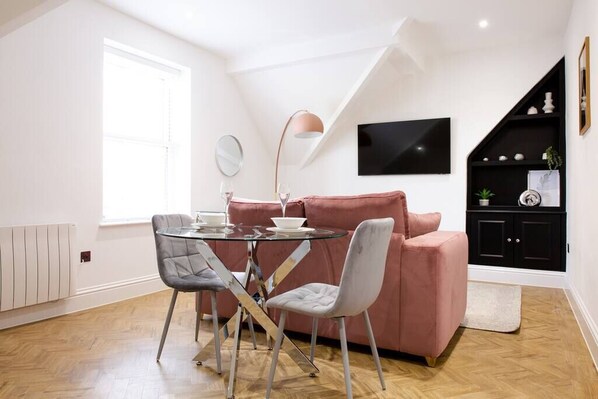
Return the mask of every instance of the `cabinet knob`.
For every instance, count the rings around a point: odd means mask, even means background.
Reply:
[[[511,238],[507,238],[507,242],[511,242],[512,241]]]
[[[521,242],[519,241],[521,240],[517,238],[515,241],[517,243]]]

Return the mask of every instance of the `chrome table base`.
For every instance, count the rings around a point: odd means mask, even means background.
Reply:
[[[196,244],[198,251],[239,301],[239,305],[235,317],[230,319],[219,332],[220,342],[225,340],[234,333],[233,349],[227,394],[228,399],[234,398],[240,343],[241,324],[249,314],[266,330],[268,345],[270,349],[270,337],[276,337],[278,328],[267,312],[265,303],[269,295],[276,287],[296,266],[307,254],[311,248],[310,240],[304,240],[293,252],[275,271],[265,282],[261,270],[255,259],[256,241],[248,241],[246,275],[252,274],[258,289],[259,300],[257,302],[247,291],[249,281],[239,282],[231,272],[216,255],[205,241],[198,240]],[[316,366],[297,347],[292,341],[285,336],[282,342],[282,348],[303,371],[309,374],[320,373]],[[216,355],[215,350],[214,339],[212,339],[193,360],[197,362],[202,362]]]

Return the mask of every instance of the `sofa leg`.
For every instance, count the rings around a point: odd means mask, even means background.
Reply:
[[[437,358],[435,357],[430,357],[426,356],[425,359],[428,366],[434,368],[436,364]]]

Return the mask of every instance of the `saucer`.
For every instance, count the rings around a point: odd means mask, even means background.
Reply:
[[[229,227],[234,227],[234,224],[230,223],[226,225],[223,223],[215,225],[211,225],[206,223],[193,223],[192,222],[191,227],[196,229],[198,230],[203,228],[206,229],[215,229]]]
[[[265,229],[267,230],[275,233],[292,234],[302,234],[311,232],[315,231],[315,228],[305,227],[301,227],[294,229],[286,229],[275,227],[269,227]]]

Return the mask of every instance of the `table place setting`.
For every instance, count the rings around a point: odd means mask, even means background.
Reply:
[[[224,212],[212,211],[197,211],[196,214],[195,223],[191,223],[191,227],[197,230],[205,229],[210,230],[223,230],[224,233],[230,233],[233,231],[230,229],[236,226],[228,221],[228,209],[233,197],[234,191],[233,185],[231,181],[226,180],[221,182],[220,187],[220,195],[224,202],[225,207]]]
[[[221,212],[209,211],[196,211],[196,222],[191,224],[191,227],[197,230],[204,229],[214,230],[215,229],[223,229],[229,227],[234,227],[234,225],[230,223],[225,224],[225,213]]]
[[[307,227],[302,227],[306,220],[306,218],[298,217],[272,217],[271,219],[274,223],[276,227],[267,227],[266,230],[277,234],[282,234],[286,235],[293,234],[303,234],[315,231],[315,228]]]

